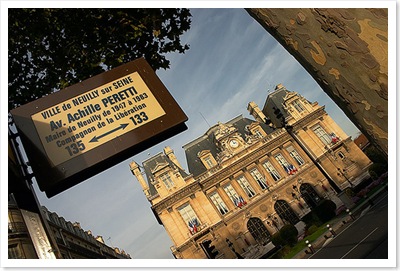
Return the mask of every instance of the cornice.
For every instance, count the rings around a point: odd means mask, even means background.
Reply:
[[[319,118],[321,116],[327,114],[325,110],[325,106],[321,106],[321,107],[307,115],[293,124],[293,130],[297,130],[301,129],[311,122],[312,121]]]
[[[271,134],[265,137],[261,140],[262,146],[232,163],[224,168],[218,167],[214,169],[215,171],[205,178],[200,180],[198,179],[194,182],[173,193],[151,207],[158,213],[166,209],[181,200],[193,194],[197,191],[204,191],[213,186],[222,180],[232,175],[271,151],[273,149],[290,140],[290,135],[285,130],[281,130],[275,134]],[[234,160],[235,156],[230,159]]]
[[[182,199],[187,197],[193,194],[197,191],[201,190],[201,188],[198,182],[196,181],[186,186],[171,194],[157,203],[152,206],[153,210],[155,210],[157,213],[162,211],[166,209]]]
[[[201,187],[206,190],[222,180],[232,175],[236,172],[242,169],[253,162],[257,160],[268,153],[273,149],[281,145],[290,139],[290,135],[286,132],[284,132],[271,140],[268,140],[267,135],[262,141],[264,144],[256,150],[246,156],[239,159],[228,166],[200,181]]]

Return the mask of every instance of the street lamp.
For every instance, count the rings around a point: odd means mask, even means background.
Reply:
[[[227,238],[226,237],[226,242],[228,245],[228,246],[236,256],[238,259],[245,259],[238,253],[237,253],[233,246],[233,243]]]
[[[276,227],[275,228],[278,232],[279,230],[277,222],[278,219],[274,216],[273,217],[270,213],[269,215],[268,213],[267,220],[268,218],[267,223],[270,226]]]
[[[327,227],[330,232],[332,235],[332,237],[335,237],[336,233],[333,229],[328,223],[327,226]]]
[[[354,218],[352,212],[348,209],[346,209],[347,214],[349,215],[352,220],[354,220]]]
[[[343,171],[341,168],[337,168],[338,171],[340,171],[336,174],[340,177],[341,176],[343,176],[353,189],[354,185],[347,177],[345,173],[346,170],[344,169]]]
[[[314,254],[315,252],[315,251],[311,243],[307,240],[305,242],[307,246],[310,250],[311,254]]]
[[[293,192],[291,193],[292,197],[298,201],[298,204],[301,209],[304,209],[304,207],[300,199],[303,198],[304,201],[306,205],[307,208],[308,206],[308,205],[304,198],[302,193],[298,187],[297,185],[293,184],[292,186]],[[300,183],[301,185],[302,181],[300,178],[298,181],[299,185]]]

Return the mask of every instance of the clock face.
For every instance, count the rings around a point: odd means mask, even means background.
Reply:
[[[236,148],[240,145],[239,144],[237,140],[233,139],[232,141],[231,139],[229,143],[232,148]]]

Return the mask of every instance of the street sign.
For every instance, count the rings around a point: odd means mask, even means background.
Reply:
[[[93,89],[32,115],[32,119],[39,137],[48,157],[54,165],[58,165],[78,155],[81,155],[105,143],[114,138],[122,135],[140,127],[164,115],[165,111],[150,90],[146,85],[138,72],[134,72]]]
[[[148,64],[144,59],[138,59],[47,96],[22,106],[11,111],[28,157],[41,190],[46,192],[47,196],[52,196],[112,166],[129,157],[186,129],[187,117]]]

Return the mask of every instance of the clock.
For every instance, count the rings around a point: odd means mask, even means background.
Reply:
[[[230,139],[229,145],[233,148],[237,148],[239,145],[238,141],[234,139],[232,139],[231,141]]]

